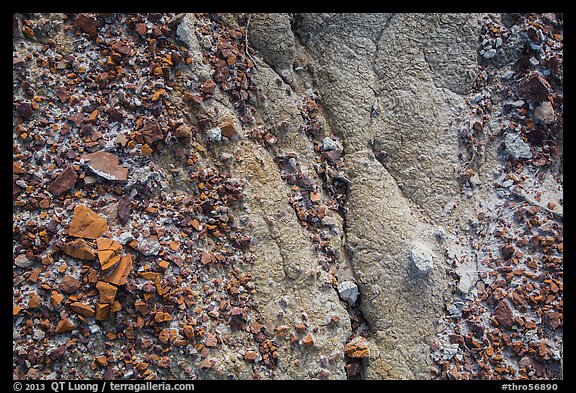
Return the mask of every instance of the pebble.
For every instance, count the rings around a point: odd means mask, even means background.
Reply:
[[[410,256],[413,263],[418,273],[423,274],[429,273],[433,269],[434,265],[433,261],[434,255],[432,251],[429,247],[424,244],[420,242],[416,242],[411,250]]]
[[[519,135],[509,132],[505,134],[504,141],[506,148],[508,154],[515,159],[528,159],[532,158],[532,153],[530,149],[530,145],[522,140]]]
[[[341,298],[351,304],[355,303],[357,299],[358,293],[358,289],[357,285],[353,282],[349,281],[343,281],[338,284],[338,292]]]
[[[486,59],[489,59],[495,56],[497,52],[497,50],[493,48],[490,49],[484,52],[482,56]]]
[[[206,136],[208,140],[213,141],[217,141],[217,142],[221,141],[222,137],[221,129],[218,127],[214,127],[209,129],[206,131]]]
[[[25,254],[21,254],[17,256],[14,261],[15,265],[22,268],[27,268],[31,266],[31,265],[35,262],[27,258]]]

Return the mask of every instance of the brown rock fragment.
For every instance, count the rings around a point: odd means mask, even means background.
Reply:
[[[62,318],[64,319],[60,320],[56,327],[55,332],[56,334],[65,333],[70,331],[74,329],[76,325],[69,319],[67,318]]]
[[[233,124],[231,122],[227,122],[225,123],[220,125],[221,134],[226,137],[228,138],[232,138],[233,136],[237,134]]]
[[[100,303],[108,304],[113,303],[117,291],[117,287],[103,281],[97,281],[96,286],[99,292],[99,297]]]
[[[120,257],[122,252],[122,245],[118,242],[108,238],[101,237],[97,239],[98,255],[102,271],[107,271],[113,267],[120,261]]]
[[[156,121],[150,121],[142,128],[141,132],[144,139],[145,143],[150,144],[163,139],[162,131],[158,122]]]
[[[311,334],[309,332],[302,340],[303,345],[306,347],[310,347],[314,345],[314,340]]]
[[[117,202],[117,215],[119,222],[123,225],[125,225],[129,219],[132,209],[132,199],[129,195],[125,195]]]
[[[66,232],[71,236],[84,238],[95,239],[99,237],[109,229],[105,218],[103,218],[89,208],[83,205],[77,205],[74,210],[74,215],[71,223]]]
[[[211,368],[215,365],[216,361],[211,359],[208,359],[206,358],[199,363],[198,366],[199,369],[207,369]]]
[[[88,166],[94,173],[108,180],[121,181],[127,180],[128,176],[128,168],[123,167],[119,164],[119,160],[117,156],[111,153],[103,151],[100,151],[88,154],[81,157],[84,160],[88,162]]]
[[[176,128],[176,136],[179,138],[190,138],[192,133],[192,129],[190,126],[186,125],[183,124]]]
[[[506,299],[502,299],[497,306],[493,315],[497,322],[504,327],[508,329],[512,328],[513,322],[513,316],[514,318],[513,312],[509,304]]]
[[[24,117],[28,118],[32,116],[34,110],[30,102],[23,102],[18,104],[17,104],[15,108],[17,113]]]
[[[56,197],[57,197],[69,191],[73,188],[78,176],[76,172],[72,166],[68,166],[65,170],[60,173],[49,185],[47,188],[50,193]]]
[[[76,292],[80,288],[80,284],[81,284],[79,280],[73,277],[68,274],[66,274],[62,279],[59,285],[59,287],[60,291],[66,294],[72,294]]]
[[[99,321],[100,320],[104,320],[108,318],[110,310],[110,304],[98,303],[97,303],[95,307],[95,312],[94,316],[95,320]]]
[[[530,74],[518,81],[518,90],[521,96],[538,103],[546,100],[550,92],[550,84],[538,73],[535,72]]]
[[[71,256],[79,259],[88,260],[93,260],[95,257],[95,252],[85,240],[80,238],[69,242],[60,248],[62,251]]]
[[[367,340],[361,336],[357,336],[346,344],[344,351],[347,356],[354,358],[365,358],[370,356],[370,352]]]
[[[96,30],[98,26],[98,21],[94,18],[85,14],[79,14],[76,18],[75,22],[74,22],[76,26],[85,33],[92,35],[96,35]]]
[[[79,302],[75,302],[70,304],[70,307],[77,313],[83,316],[88,317],[93,317],[95,313],[95,312],[94,308]]]
[[[28,302],[28,308],[38,308],[41,304],[41,300],[36,293],[32,293]]]

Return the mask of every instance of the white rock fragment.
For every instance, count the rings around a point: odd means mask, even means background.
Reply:
[[[351,304],[356,302],[358,294],[358,289],[357,285],[353,282],[349,281],[344,281],[338,284],[338,291],[341,298]]]
[[[411,250],[411,259],[418,273],[424,274],[430,272],[434,266],[433,262],[434,256],[433,251],[429,247],[422,243],[416,242]]]
[[[118,237],[117,241],[123,245],[125,245],[132,241],[134,239],[133,235],[129,232],[124,232],[119,236]]]
[[[208,129],[206,132],[206,136],[208,140],[213,141],[221,141],[222,137],[221,129],[218,127],[213,127],[215,128]]]
[[[458,288],[462,293],[467,294],[475,285],[479,278],[477,271],[477,267],[475,261],[470,260],[466,260],[465,262],[457,266],[456,272],[460,278],[458,284]]]
[[[25,254],[21,254],[16,257],[14,262],[16,265],[17,266],[23,268],[27,268],[29,267],[35,262],[27,258]]]
[[[547,124],[553,123],[556,119],[555,113],[552,105],[549,101],[545,101],[534,110],[534,114],[537,119]]]
[[[324,151],[333,150],[341,148],[336,141],[329,137],[325,137],[323,140],[322,145],[322,150]]]
[[[504,139],[505,144],[507,153],[511,156],[516,159],[528,159],[532,157],[532,153],[530,149],[530,145],[522,140],[519,135],[511,133],[506,133]]]

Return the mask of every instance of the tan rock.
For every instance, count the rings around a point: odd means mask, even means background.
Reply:
[[[119,164],[119,160],[117,156],[111,153],[103,151],[99,151],[94,153],[88,154],[81,157],[84,160],[88,162],[88,167],[96,174],[108,180],[123,181],[127,180],[128,176],[128,168],[123,167]]]
[[[102,271],[106,271],[114,267],[120,261],[120,257],[122,252],[122,245],[118,242],[108,238],[101,237],[97,239],[98,255]]]
[[[314,340],[311,334],[309,332],[302,340],[302,342],[305,347],[310,347],[314,345]]]
[[[69,242],[64,245],[61,249],[62,251],[71,256],[80,259],[89,260],[93,260],[95,257],[95,251],[85,240],[80,238]]]
[[[88,317],[93,317],[95,313],[95,312],[94,308],[79,302],[75,302],[70,304],[70,307],[77,313],[83,316]]]
[[[32,293],[28,302],[28,308],[38,308],[41,304],[41,300],[36,293]]]
[[[50,298],[50,302],[54,308],[55,308],[60,305],[64,298],[64,295],[54,291],[51,296]]]
[[[97,281],[96,288],[98,289],[100,298],[99,299],[100,303],[108,304],[113,303],[117,292],[117,287],[103,281]]]
[[[108,230],[108,225],[106,219],[100,216],[89,208],[80,204],[75,207],[74,211],[74,215],[69,227],[66,232],[71,236],[91,239],[95,239],[99,237]]]
[[[232,138],[233,136],[237,134],[233,124],[231,122],[227,122],[220,125],[221,134],[226,137],[228,138]]]
[[[56,334],[65,333],[70,331],[74,329],[76,325],[69,319],[67,318],[62,318],[64,319],[60,320],[56,327],[55,332]]]

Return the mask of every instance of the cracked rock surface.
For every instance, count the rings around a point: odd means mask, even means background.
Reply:
[[[79,14],[15,14],[13,40],[14,87],[13,174],[13,374],[16,379],[385,379],[562,378],[562,124],[562,14],[125,14]]]

